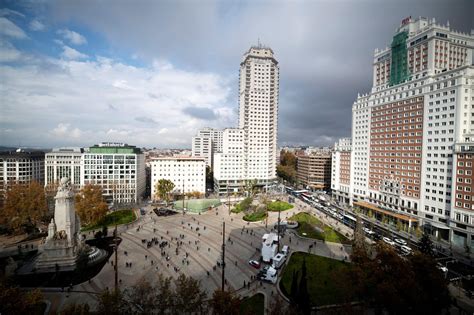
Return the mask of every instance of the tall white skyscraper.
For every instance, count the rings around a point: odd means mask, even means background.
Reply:
[[[279,89],[279,68],[273,52],[270,48],[259,45],[250,48],[244,55],[240,65],[239,96],[239,129],[226,129],[223,135],[223,143],[222,152],[214,155],[214,177],[215,191],[221,194],[228,192],[238,192],[242,187],[245,180],[256,180],[258,186],[264,187],[275,182],[276,178],[277,150],[278,103]]]
[[[277,140],[278,107],[279,85],[279,70],[278,63],[274,56],[272,49],[260,45],[251,47],[244,55],[240,67],[239,106],[239,128],[244,130],[244,177],[247,179],[257,179],[259,183],[264,185],[276,179]]]

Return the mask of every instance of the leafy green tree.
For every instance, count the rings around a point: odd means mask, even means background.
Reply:
[[[87,315],[92,314],[90,310],[90,306],[86,303],[72,303],[68,304],[61,310],[59,314],[64,315]]]
[[[171,277],[165,277],[160,274],[156,283],[156,300],[155,309],[158,314],[168,314],[170,306],[174,304],[174,292],[172,286]]]
[[[124,293],[126,299],[129,303],[132,313],[137,314],[150,314],[154,313],[158,298],[156,297],[158,296],[157,287],[153,285],[145,279],[142,279],[133,286],[128,289]]]
[[[287,181],[293,183],[295,183],[297,178],[296,173],[297,160],[296,156],[292,153],[288,151],[284,150],[283,149],[280,153],[280,163],[277,167],[277,175]]]
[[[202,314],[204,301],[206,297],[205,291],[201,291],[200,282],[192,277],[188,277],[182,274],[175,280],[175,304],[174,302],[175,308],[174,313],[179,314],[192,314],[199,310]]]
[[[97,313],[107,315],[128,314],[132,313],[131,312],[130,304],[125,300],[123,292],[119,290],[104,290],[97,298]]]
[[[239,315],[239,312],[241,300],[237,297],[233,296],[229,291],[215,290],[211,299],[209,303],[212,310],[212,314],[217,315]]]
[[[44,188],[41,184],[33,180],[31,183],[26,184],[16,183],[9,186],[6,192],[3,206],[1,210],[2,214],[0,217],[1,222],[6,225],[15,232],[21,232],[30,227],[35,227],[38,223],[42,222],[44,217],[47,213],[47,205]]]
[[[419,251],[424,254],[432,257],[433,255],[434,257],[433,243],[431,240],[430,235],[425,232],[423,232],[422,236],[419,242]]]
[[[159,199],[164,200],[168,203],[170,199],[170,194],[173,189],[174,189],[175,185],[173,182],[167,179],[161,179],[155,184],[155,188],[156,194],[155,192],[155,197]]]
[[[26,291],[20,290],[20,288],[13,285],[11,281],[5,278],[0,278],[0,314],[39,314],[41,309],[41,305],[43,298],[41,291],[39,289],[35,289],[30,291]]]
[[[245,180],[244,183],[244,192],[245,192],[247,197],[253,198],[254,197],[256,193],[257,179],[252,179],[254,180]]]
[[[96,223],[103,218],[104,218],[108,211],[108,207],[104,199],[102,194],[102,190],[101,186],[90,184],[86,184],[75,196],[75,209],[83,225],[88,225]]]
[[[376,256],[370,259],[364,251],[354,251],[351,256],[352,262],[346,276],[352,281],[348,281],[353,288],[352,296],[358,300],[365,301],[376,313],[403,314],[441,314],[449,305],[449,299],[447,293],[447,285],[440,271],[436,269],[436,264],[430,256],[416,254],[407,259],[401,258],[394,249],[382,243],[378,243],[375,248]]]

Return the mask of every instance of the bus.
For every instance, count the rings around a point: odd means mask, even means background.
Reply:
[[[301,196],[306,198],[312,201],[313,199],[314,201],[314,198],[312,194],[308,192],[305,192],[301,193]]]
[[[285,186],[286,193],[291,194],[293,193],[294,189],[290,188],[292,187]]]
[[[344,214],[343,217],[343,223],[347,226],[351,227],[351,228],[355,229],[356,223],[356,218],[348,214]]]
[[[293,191],[292,194],[296,197],[301,197],[299,196],[303,193],[308,193],[308,190],[299,190],[297,191]]]

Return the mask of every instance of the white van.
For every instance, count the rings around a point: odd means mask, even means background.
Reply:
[[[289,253],[289,247],[290,246],[287,245],[283,246],[283,247],[281,251],[284,256],[287,257]]]
[[[284,254],[280,253],[277,254],[277,255],[273,257],[272,262],[272,267],[276,269],[279,269],[284,263],[286,259],[286,256]]]

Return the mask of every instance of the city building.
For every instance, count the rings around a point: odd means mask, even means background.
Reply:
[[[297,158],[297,177],[298,183],[308,189],[315,190],[329,190],[331,186],[331,152],[326,150],[312,150],[310,154],[300,155]]]
[[[331,189],[333,197],[338,201],[345,203],[349,203],[351,199],[350,186],[351,153],[351,138],[341,138],[335,143],[334,148],[332,152],[332,161],[331,165],[332,169],[331,176]]]
[[[156,199],[156,185],[160,179],[166,179],[171,181],[175,186],[173,192],[179,194],[194,192],[205,194],[206,190],[206,163],[203,158],[191,157],[158,157],[151,160],[151,193],[152,199]]]
[[[244,132],[242,129],[234,128],[228,128],[223,130],[223,152],[214,154],[214,191],[221,195],[228,193],[242,193],[242,181],[245,179],[244,174]]]
[[[373,69],[373,85],[370,93],[358,96],[352,107],[352,141],[349,201],[363,211],[389,223],[396,224],[399,228],[408,230],[419,226],[439,239],[447,241],[458,247],[474,246],[474,210],[472,206],[472,170],[467,166],[474,153],[474,68],[472,62],[474,42],[474,35],[451,30],[450,25],[440,25],[423,17],[415,20],[410,17],[403,20],[396,32],[389,48],[375,51]]]
[[[44,163],[45,153],[40,151],[34,151],[19,149],[15,151],[0,152],[0,204],[3,204],[3,200],[5,192],[8,186],[15,183],[25,184],[36,181],[42,184],[44,181]]]
[[[278,105],[279,93],[279,68],[273,52],[270,48],[259,45],[250,48],[244,55],[240,66],[239,89],[239,122],[238,127],[243,130],[243,160],[242,179],[230,179],[242,186],[245,180],[256,180],[258,186],[265,187],[272,185],[276,182],[277,146]],[[227,190],[219,186],[226,181],[215,175],[225,173],[214,168],[214,174],[217,191]],[[222,154],[227,154],[223,146]],[[227,167],[221,162],[219,167]]]
[[[197,136],[192,138],[192,157],[201,157],[205,158],[206,166],[213,167],[213,154],[216,153],[222,152],[223,144],[223,130],[214,129],[209,127],[206,127],[198,131]]]
[[[81,179],[81,186],[89,183],[101,186],[103,190],[103,195],[107,202],[113,205],[139,203],[142,199],[146,189],[145,158],[140,148],[122,143],[104,142],[85,149],[82,157],[84,169]]]
[[[202,158],[205,160],[206,166],[212,167],[213,163],[213,155],[212,142],[212,138],[208,137],[204,137],[196,136],[192,138],[192,156],[195,157]]]
[[[52,151],[45,154],[45,187],[56,188],[62,178],[65,177],[69,178],[72,185],[75,190],[79,190],[81,186],[81,177],[84,172],[83,161],[83,148],[54,148]]]

